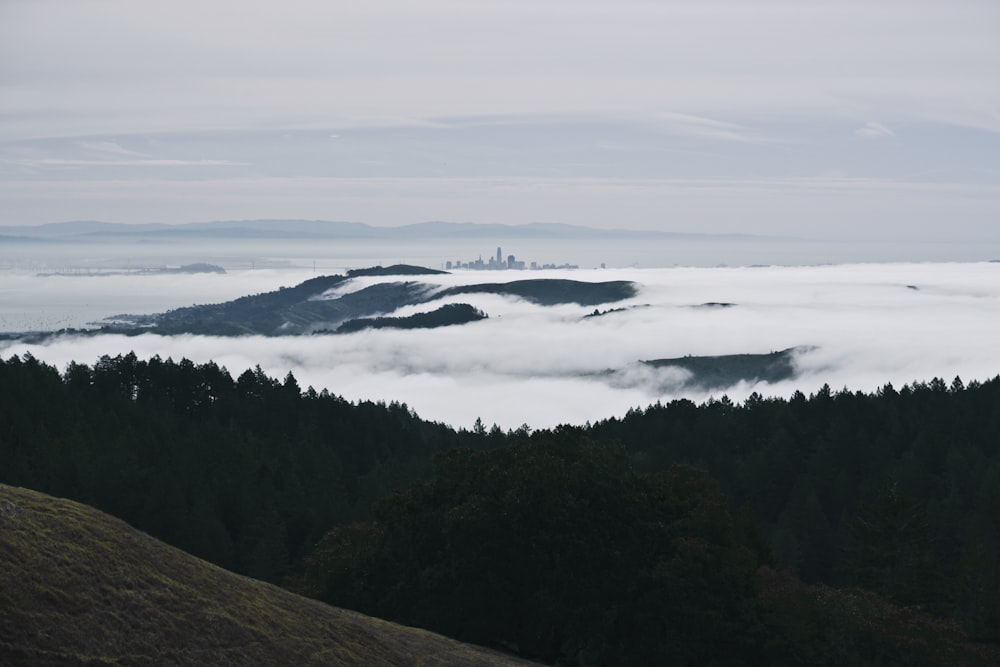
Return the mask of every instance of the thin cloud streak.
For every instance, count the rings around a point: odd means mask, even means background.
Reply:
[[[862,127],[855,130],[855,134],[862,137],[875,139],[895,136],[895,134],[891,129],[880,123],[872,121],[869,121]]]
[[[139,158],[125,159],[88,159],[49,158],[41,159],[26,159],[0,160],[0,163],[4,163],[27,167],[124,167],[193,167],[216,166],[249,166],[249,163],[226,160],[215,160],[211,159],[191,160]]]

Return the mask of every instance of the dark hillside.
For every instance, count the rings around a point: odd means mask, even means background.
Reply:
[[[437,275],[446,274],[447,272],[414,265],[398,264],[385,267],[379,266],[357,269],[352,269],[347,271],[347,276],[351,278],[361,276],[383,276],[406,275]]]
[[[431,312],[421,313],[406,317],[394,317],[362,318],[345,322],[337,328],[336,333],[350,333],[372,328],[421,329],[458,325],[477,321],[488,318],[483,312],[468,304],[448,304]]]
[[[999,665],[1000,649],[954,621],[929,613],[926,607],[891,600],[892,590],[805,585],[792,574],[755,565],[753,531],[730,518],[725,499],[712,478],[688,466],[672,465],[654,475],[635,474],[622,446],[589,440],[580,429],[563,427],[487,452],[453,451],[438,457],[436,478],[380,502],[373,522],[343,525],[328,533],[308,559],[302,588],[332,603],[559,665],[798,665],[838,667],[842,665],[922,666]]]
[[[696,389],[708,390],[731,387],[742,381],[753,383],[760,382],[774,383],[793,378],[795,374],[794,355],[800,348],[791,348],[785,350],[763,354],[744,354],[709,356],[691,356],[669,359],[648,360],[641,363],[657,368],[666,368],[671,367],[684,369],[692,374],[684,386]]]
[[[790,399],[764,398],[754,393],[742,406],[723,398],[699,406],[685,399],[659,404],[594,424],[588,432],[594,438],[617,440],[625,445],[637,470],[654,472],[682,462],[707,470],[722,485],[735,515],[753,532],[762,557],[790,570],[808,583],[857,586],[882,595],[898,605],[913,606],[960,621],[972,638],[1000,642],[1000,379],[983,382],[934,381],[895,388],[889,385],[872,394],[825,388],[808,398],[797,391]]]
[[[542,305],[554,305],[568,303],[575,303],[586,306],[617,302],[635,295],[637,290],[634,283],[627,281],[612,281],[597,283],[592,283],[563,279],[530,279],[501,283],[488,283],[453,287],[443,291],[439,296],[444,295],[475,293],[488,293],[517,296]]]
[[[982,382],[932,380],[870,393],[829,390],[783,399],[752,395],[746,402],[673,400],[578,429],[504,431],[477,423],[470,432],[420,420],[406,405],[346,401],[324,390],[302,389],[290,373],[282,382],[252,368],[233,378],[223,367],[125,354],[58,370],[29,356],[0,360],[0,481],[92,504],[189,553],[256,578],[312,589],[340,606],[352,605],[525,655],[590,663],[593,650],[612,656],[621,642],[636,649],[636,612],[660,638],[665,617],[689,620],[697,607],[682,597],[617,596],[623,591],[698,581],[684,567],[709,562],[701,555],[660,567],[661,557],[691,548],[690,528],[730,554],[747,553],[754,562],[790,573],[764,579],[761,591],[763,633],[729,637],[775,658],[758,664],[995,664],[1000,632],[1000,377]],[[694,487],[676,476],[666,487],[666,515],[649,514],[647,480],[672,474],[679,463],[708,472]],[[685,497],[711,500],[698,520],[672,523]],[[699,657],[721,647],[713,634],[707,647],[686,632],[677,638]],[[745,588],[710,585],[718,600],[747,600]],[[683,664],[677,653],[654,642],[649,650]],[[701,572],[709,584],[727,570],[711,567]],[[384,501],[373,516],[375,501],[407,486],[412,490]],[[710,603],[706,613],[717,621],[721,605]],[[628,555],[646,566],[620,568]],[[659,543],[652,562],[640,558]]]
[[[406,265],[396,265],[388,267],[373,267],[348,271],[347,275],[318,276],[291,287],[283,287],[275,291],[241,297],[224,303],[187,306],[159,314],[142,316],[117,315],[112,318],[115,322],[106,326],[104,331],[151,331],[166,335],[187,333],[209,335],[282,335],[303,333],[317,323],[335,323],[350,319],[393,310],[401,306],[421,301],[428,287],[412,282],[390,282],[377,285],[334,299],[318,299],[327,291],[362,276],[406,276],[440,274],[441,271]]]
[[[423,631],[382,621],[306,599],[274,586],[230,573],[159,542],[94,508],[20,488],[0,485],[0,663],[7,665],[138,665],[157,664],[218,665],[506,665],[527,663]]]
[[[64,375],[30,357],[0,361],[0,481],[84,502],[125,520],[163,541],[221,566],[259,579],[278,581],[335,522],[370,516],[373,501],[388,491],[429,475],[433,453],[472,442],[471,435],[419,419],[404,404],[350,403],[325,391],[302,390],[290,374],[282,383],[256,370],[244,372],[235,379],[215,364],[196,365],[186,360],[140,360],[130,354],[102,358],[92,367],[72,363]]]
[[[716,484],[700,472],[683,465],[649,477],[632,473],[623,447],[589,441],[577,430],[567,427],[487,452],[452,451],[436,458],[436,478],[380,502],[373,524],[346,526],[332,532],[316,547],[306,577],[328,602],[431,629],[462,640],[512,650],[524,657],[561,665],[668,665],[747,664],[755,653],[753,629],[759,622],[755,601],[754,561],[741,543]]]
[[[220,304],[196,305],[176,309],[159,314],[135,316],[123,314],[110,317],[100,332],[135,333],[153,332],[165,335],[190,334],[229,336],[252,335],[276,336],[335,331],[338,325],[348,321],[390,313],[403,306],[421,304],[450,295],[484,293],[516,296],[543,305],[574,303],[592,305],[616,302],[634,295],[637,289],[633,283],[625,281],[594,283],[557,279],[543,279],[469,285],[440,289],[433,285],[410,280],[392,280],[396,276],[410,276],[439,274],[444,272],[406,265],[350,270],[347,276],[319,276],[297,285],[262,294],[251,295]],[[326,292],[364,276],[387,277],[386,281],[365,286],[338,296],[325,296]]]

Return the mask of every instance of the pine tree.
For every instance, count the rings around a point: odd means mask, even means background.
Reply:
[[[914,499],[903,494],[893,480],[884,486],[872,500],[860,506],[858,512],[848,525],[849,541],[845,550],[843,568],[850,581],[866,589],[884,594],[905,605],[924,605],[939,600],[941,575],[934,556],[925,508]]]

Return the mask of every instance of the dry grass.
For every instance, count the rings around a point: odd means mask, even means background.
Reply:
[[[91,507],[19,488],[0,485],[0,664],[61,665],[71,664],[116,665],[178,664],[217,665],[507,665],[528,663],[423,631],[382,621],[306,599],[274,586],[233,574],[164,544]]]

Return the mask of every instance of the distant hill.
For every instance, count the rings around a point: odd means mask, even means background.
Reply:
[[[187,333],[207,335],[284,335],[308,333],[313,330],[330,328],[348,320],[391,311],[405,305],[422,302],[429,288],[413,281],[381,283],[337,297],[324,298],[324,294],[349,282],[352,277],[375,275],[395,275],[406,276],[441,273],[435,270],[406,266],[385,268],[379,267],[352,272],[347,275],[319,276],[294,286],[270,292],[242,297],[229,302],[185,307],[159,314],[138,316],[116,315],[104,330],[127,332],[150,331],[167,335]]]
[[[517,296],[542,305],[554,305],[568,303],[575,303],[586,306],[617,302],[635,295],[636,288],[634,283],[627,281],[611,281],[596,283],[591,283],[562,279],[530,279],[501,283],[488,283],[451,287],[442,294],[488,293]]]
[[[91,507],[20,488],[0,485],[0,665],[135,665],[158,664],[221,665],[468,665],[472,666],[523,665],[532,663],[451,640],[423,630],[401,626],[306,599],[274,586],[227,572],[156,540]]]
[[[414,276],[440,274],[440,271],[405,265],[349,271],[347,275],[322,276],[308,280],[296,286],[262,294],[248,296],[224,303],[185,307],[159,314],[138,316],[114,315],[102,330],[127,333],[152,332],[166,335],[191,334],[232,336],[239,335],[289,335],[335,330],[343,323],[390,313],[404,306],[422,304],[449,296],[482,293],[516,296],[542,305],[576,303],[589,306],[615,302],[634,296],[636,285],[628,281],[588,282],[558,279],[517,280],[505,283],[486,283],[445,288],[410,280],[387,280],[339,295],[330,291],[345,286],[352,278],[364,276]]]
[[[347,277],[352,278],[363,276],[384,276],[407,275],[439,275],[446,274],[446,271],[435,270],[424,267],[401,264],[385,267],[379,266],[347,270]]]
[[[705,240],[773,240],[774,237],[743,235],[721,235],[640,230],[606,229],[554,223],[534,223],[513,225],[464,222],[425,222],[393,227],[377,226],[356,222],[313,220],[240,220],[187,223],[183,224],[115,223],[92,221],[73,221],[30,226],[11,226],[3,229],[4,234],[41,239],[56,239],[79,241],[119,238],[224,239],[368,239],[403,240],[481,239],[486,240],[517,239],[616,239]]]
[[[75,237],[94,234],[113,233],[125,230],[141,233],[152,233],[167,228],[167,225],[155,224],[137,224],[127,225],[97,221],[67,221],[31,226],[13,226],[4,228],[5,233],[14,233],[29,237],[46,238]]]
[[[336,333],[350,333],[372,328],[419,329],[435,328],[468,323],[488,318],[483,312],[468,304],[458,303],[445,305],[440,308],[428,313],[420,313],[407,317],[394,317],[362,318],[346,321],[337,328]]]
[[[795,354],[809,349],[804,347],[796,347],[766,354],[743,354],[708,356],[689,356],[677,358],[648,360],[641,363],[656,368],[678,368],[689,372],[692,376],[683,383],[686,387],[707,390],[726,388],[741,382],[765,382],[773,384],[785,380],[793,379],[796,375],[794,360]]]
[[[196,274],[209,273],[223,274],[227,271],[220,266],[207,263],[194,263],[175,267],[154,268],[131,270],[90,271],[83,274],[79,271],[67,271],[41,272],[36,275],[45,277],[54,276],[78,277],[81,275],[107,277],[105,276],[126,275],[132,276],[155,275]]]

